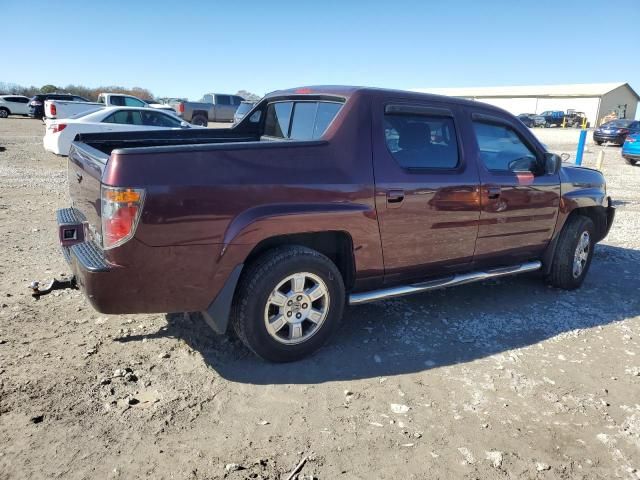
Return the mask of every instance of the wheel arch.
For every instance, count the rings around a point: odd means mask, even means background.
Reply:
[[[543,272],[547,275],[550,271],[559,238],[562,231],[571,219],[576,216],[583,216],[591,219],[596,227],[596,239],[594,239],[594,243],[601,241],[608,233],[613,219],[612,206],[607,207],[600,205],[592,205],[594,206],[577,207],[570,211],[556,230],[552,239],[543,256]]]

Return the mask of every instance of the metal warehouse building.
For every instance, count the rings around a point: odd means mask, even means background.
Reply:
[[[566,111],[570,109],[585,113],[591,125],[599,124],[602,118],[613,111],[620,118],[634,119],[640,97],[627,83],[599,83],[591,84],[550,85],[461,88],[445,88],[415,89],[415,91],[452,96],[481,101],[500,107],[516,115],[523,113],[532,113],[537,114],[550,110],[559,110]]]

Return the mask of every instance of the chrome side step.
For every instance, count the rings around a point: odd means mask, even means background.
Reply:
[[[465,284],[503,276],[535,271],[541,268],[542,264],[540,261],[533,261],[514,266],[498,268],[456,275],[415,284],[399,286],[391,288],[352,294],[349,297],[349,305],[356,305],[418,293],[436,289]]]

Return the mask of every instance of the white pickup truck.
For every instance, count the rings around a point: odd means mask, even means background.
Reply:
[[[85,102],[54,100],[46,100],[44,107],[46,119],[58,119],[69,118],[80,113],[96,110],[109,106],[120,106],[146,108],[145,107],[157,108],[169,113],[176,115],[176,111],[171,106],[157,103],[149,103],[134,96],[114,93],[101,93],[98,97],[97,102]]]

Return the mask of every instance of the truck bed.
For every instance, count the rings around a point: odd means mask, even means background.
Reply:
[[[158,147],[165,146],[193,145],[248,142],[258,141],[260,137],[244,132],[237,132],[232,129],[187,129],[183,130],[169,130],[118,132],[79,134],[74,141],[82,143],[100,151],[109,156],[113,150],[125,148]]]

